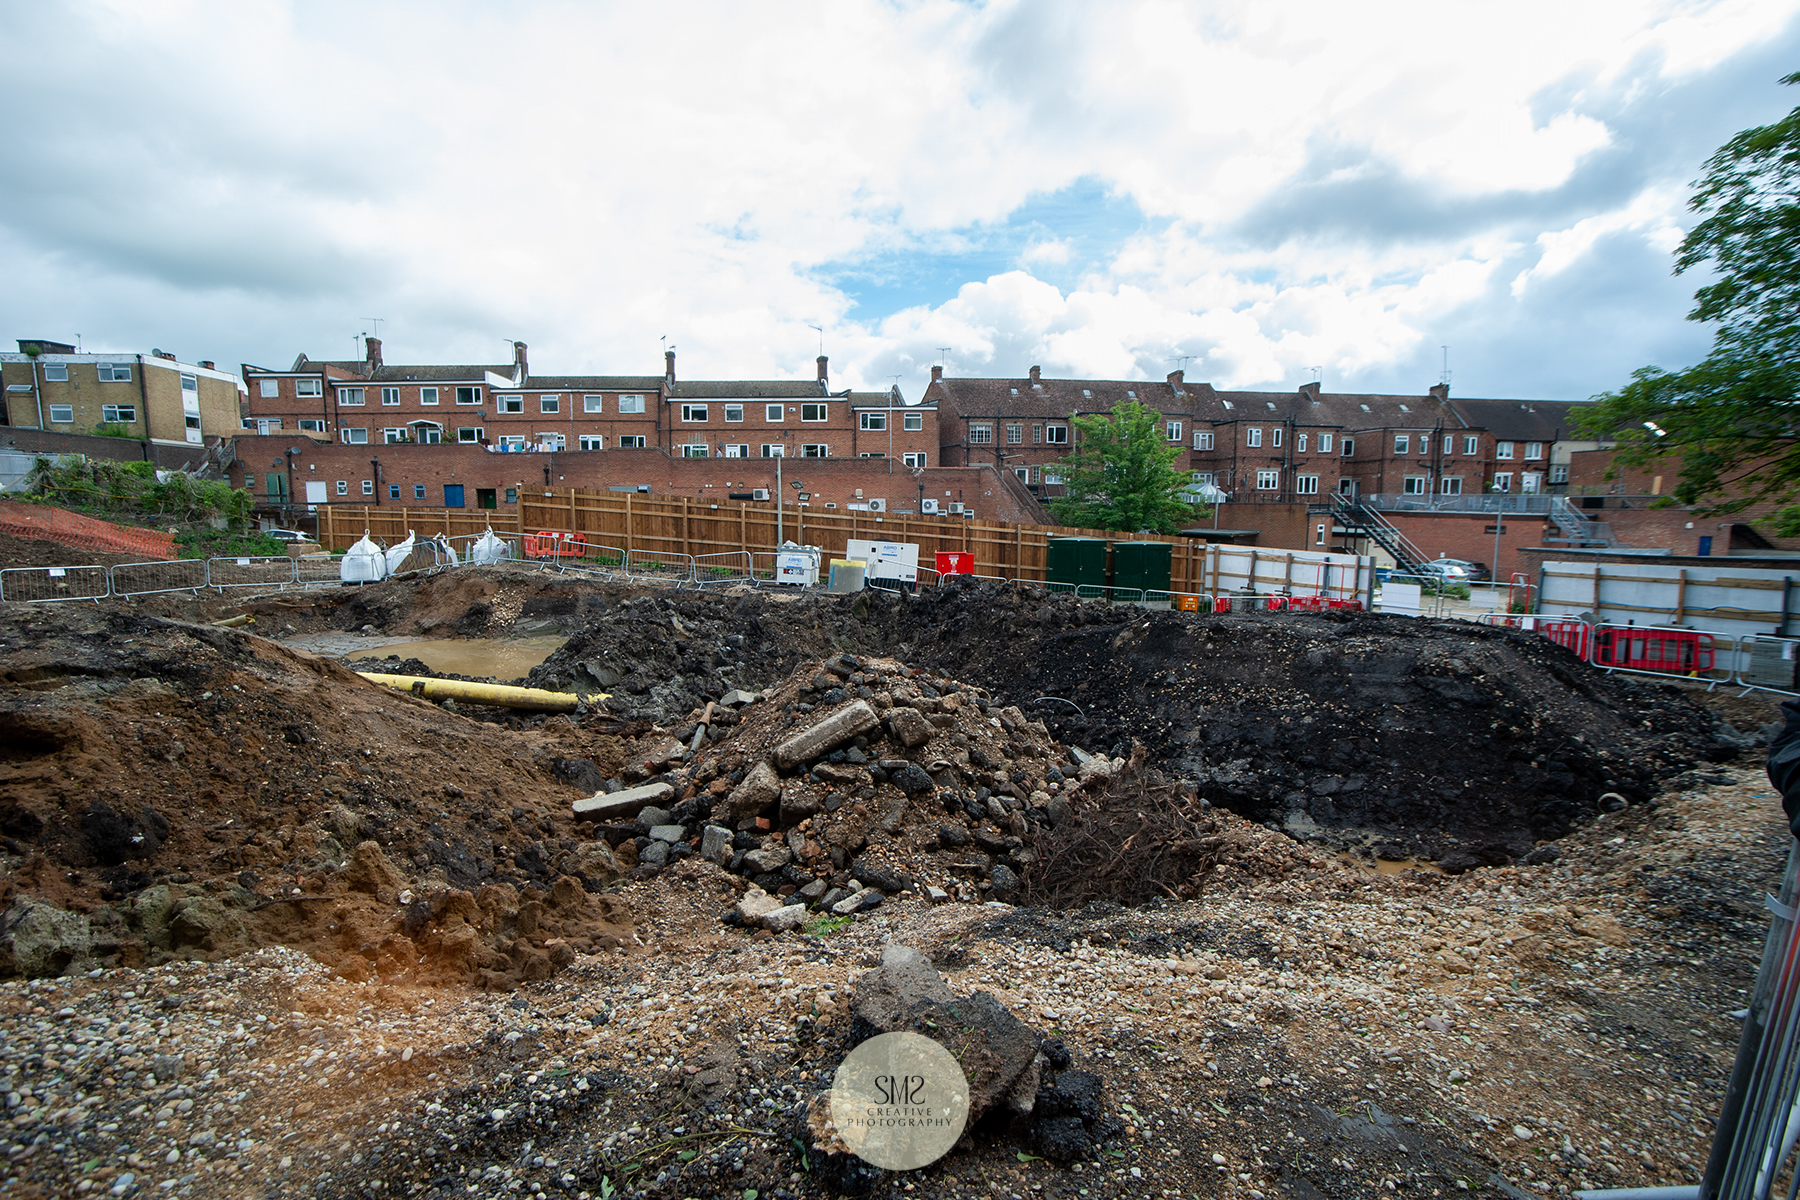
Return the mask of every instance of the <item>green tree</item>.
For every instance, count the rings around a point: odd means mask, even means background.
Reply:
[[[1161,415],[1135,401],[1117,404],[1108,415],[1076,416],[1072,422],[1078,435],[1074,452],[1057,468],[1065,484],[1065,495],[1048,503],[1053,514],[1064,525],[1108,530],[1173,532],[1202,513],[1182,495],[1192,486],[1187,475],[1174,466],[1183,449],[1165,438]]]
[[[1718,278],[1697,291],[1689,319],[1715,325],[1713,349],[1703,361],[1680,372],[1641,367],[1624,388],[1596,397],[1598,404],[1580,420],[1594,436],[1618,440],[1620,465],[1646,467],[1657,459],[1678,458],[1681,466],[1670,502],[1694,506],[1709,515],[1733,513],[1764,502],[1778,505],[1777,527],[1781,536],[1800,536],[1800,431],[1792,409],[1800,390],[1800,107],[1778,122],[1740,132],[1710,158],[1688,206],[1703,217],[1677,249],[1675,273],[1708,266]],[[1800,84],[1798,72],[1780,81]]]

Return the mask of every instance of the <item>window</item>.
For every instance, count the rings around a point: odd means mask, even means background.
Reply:
[[[688,444],[680,447],[681,456],[685,458],[708,458],[708,447],[704,444]]]
[[[1044,473],[1043,479],[1045,484],[1051,486],[1060,486],[1064,481],[1062,476],[1055,467],[1046,467]]]
[[[103,422],[111,423],[134,423],[136,419],[136,405],[102,405]],[[279,428],[279,420],[274,427]]]
[[[1422,476],[1408,476],[1403,479],[1403,495],[1422,495],[1426,493],[1427,478]]]
[[[401,499],[401,489],[400,485],[394,484],[388,484],[388,494],[390,499]]]
[[[335,482],[335,495],[344,496],[348,495],[348,481],[340,480]]]
[[[968,441],[972,444],[988,444],[992,442],[992,426],[987,424],[970,424]]]
[[[279,397],[280,391],[279,381],[274,379],[260,379],[259,384],[259,395],[263,398],[274,398]]]
[[[1068,427],[1059,425],[1048,425],[1046,429],[1046,443],[1056,445],[1068,444]]]
[[[745,444],[727,444],[722,447],[723,458],[749,458],[749,446]]]
[[[1279,486],[1279,470],[1258,470],[1256,486],[1258,490],[1276,490]]]
[[[1440,492],[1444,495],[1460,495],[1462,490],[1462,478],[1455,476],[1447,476],[1440,479]]]
[[[922,414],[914,413],[903,414],[903,431],[911,432],[922,431],[923,425],[923,419]]]
[[[560,412],[560,394],[540,395],[540,413],[547,414],[555,414]]]
[[[1511,473],[1497,473],[1493,479],[1493,487],[1496,492],[1506,493],[1511,491]]]
[[[1535,494],[1539,492],[1542,479],[1542,472],[1524,472],[1521,476],[1521,492],[1525,494]]]
[[[738,423],[744,421],[744,409],[742,405],[724,405],[723,410],[723,418],[726,423]]]
[[[1531,442],[1526,444],[1524,456],[1525,460],[1540,460],[1543,456],[1543,444],[1539,442]]]
[[[1032,427],[1033,437],[1033,444],[1042,444],[1043,440],[1043,425],[1034,424]]]
[[[1500,441],[1496,443],[1495,458],[1501,460],[1511,460],[1514,456],[1514,443],[1510,441]]]
[[[523,412],[523,395],[496,395],[496,402],[497,412],[505,414],[519,414]]]
[[[600,435],[578,435],[578,449],[583,450],[604,450],[604,437]]]
[[[828,420],[828,405],[824,403],[808,403],[801,405],[801,421],[806,422],[824,422]]]
[[[368,443],[368,431],[364,428],[340,428],[340,439],[345,444],[352,444],[359,445]]]
[[[1027,467],[1014,468],[1014,472],[1021,482],[1028,484],[1031,482],[1032,469]]]
[[[505,489],[505,502],[509,504],[516,503],[518,490],[516,487],[509,487]]]
[[[434,423],[422,422],[415,422],[408,426],[415,441],[420,444],[441,444],[441,427]]]
[[[74,409],[72,405],[51,404],[49,408],[49,420],[54,423],[72,423],[74,419]]]
[[[439,402],[439,389],[435,387],[421,387],[419,395],[419,401],[422,406],[437,406]]]
[[[180,377],[180,386],[181,390],[191,392],[197,392],[197,377],[191,374],[183,373]]]
[[[1249,447],[1260,447],[1262,444],[1262,429],[1254,427],[1245,429],[1245,445]]]
[[[384,444],[393,444],[408,440],[408,430],[402,426],[401,428],[384,428],[382,432]]]
[[[861,429],[865,431],[882,431],[887,429],[887,415],[883,412],[864,412],[859,415]]]
[[[1320,433],[1318,439],[1318,448],[1320,453],[1330,453],[1333,448],[1333,435],[1330,433]]]
[[[242,427],[246,429],[255,429],[259,436],[266,436],[279,431],[282,427],[282,418],[243,418]],[[123,409],[132,406],[118,406]]]
[[[876,459],[887,458],[886,454],[878,451],[871,452],[862,452],[857,456],[864,459]]]
[[[131,365],[122,363],[97,363],[97,377],[100,382],[130,382],[132,378]],[[309,394],[318,395],[317,389]],[[317,388],[317,384],[314,380],[314,387]]]
[[[538,449],[559,452],[566,450],[566,435],[560,432],[540,432],[535,435]]]
[[[1552,464],[1549,470],[1549,483],[1555,485],[1568,483],[1569,468],[1567,464]]]
[[[765,404],[765,422],[781,422],[784,418],[784,407],[780,404]]]
[[[1345,437],[1341,439],[1341,453],[1343,457],[1352,457],[1354,453],[1354,440],[1350,437]]]
[[[413,487],[413,498],[419,500],[424,500],[426,497],[426,486],[422,484],[415,484]]]
[[[621,435],[618,439],[618,449],[646,448],[646,435]]]
[[[924,468],[927,464],[927,454],[922,452],[903,454],[903,465],[912,468]]]
[[[300,419],[297,423],[300,430],[304,431],[321,433],[325,432],[325,422],[321,419]]]
[[[1165,430],[1167,441],[1178,442],[1182,440],[1183,432],[1183,422],[1174,420],[1165,421]]]
[[[347,387],[338,389],[337,398],[340,406],[363,406],[365,402],[364,388],[355,388]]]
[[[618,400],[618,410],[620,414],[642,414],[645,410],[645,397],[640,394],[637,395],[619,395]]]
[[[1296,475],[1295,480],[1295,490],[1297,494],[1308,495],[1316,495],[1318,491],[1319,476],[1315,475]]]
[[[1308,435],[1303,432],[1297,434],[1296,441],[1296,452],[1303,454],[1307,452],[1308,446]]]
[[[1395,434],[1393,438],[1393,453],[1397,455],[1402,455],[1409,452],[1410,440],[1410,436],[1406,434]]]
[[[830,448],[828,444],[802,444],[801,449],[801,458],[825,458],[829,456]]]
[[[522,451],[526,445],[526,438],[522,435],[502,435],[497,440],[497,444],[505,448],[509,451]]]
[[[1280,426],[1276,426],[1271,431],[1271,447],[1278,448],[1283,445],[1284,428]]]
[[[381,395],[381,405],[389,407],[400,406],[401,396],[399,387],[383,387],[380,389]]]
[[[703,404],[685,404],[680,407],[682,423],[706,423],[708,419],[708,406]]]
[[[459,427],[457,431],[457,439],[459,444],[475,444],[484,440],[484,427]]]
[[[1455,441],[1454,435],[1446,434],[1443,439],[1443,454],[1447,456],[1453,454],[1454,441]]]
[[[1193,449],[1200,451],[1209,451],[1214,449],[1214,433],[1210,431],[1203,431],[1197,430],[1193,436]]]
[[[298,397],[319,397],[322,393],[322,382],[317,379],[302,378],[295,381],[295,392]]]
[[[284,501],[287,494],[287,479],[285,475],[273,472],[265,473],[266,491],[271,500],[277,500]]]
[[[68,378],[68,367],[66,363],[42,363],[43,377],[46,382],[66,382]]]
[[[480,405],[482,401],[481,388],[474,386],[459,386],[454,389],[455,403],[459,405],[470,406]]]
[[[784,444],[779,443],[771,444],[764,443],[761,447],[761,457],[765,458],[784,457]]]
[[[363,495],[368,496],[372,496],[375,491],[375,485],[373,480],[363,480],[361,483],[361,490]]]
[[[1326,544],[1326,536],[1327,526],[1322,523],[1315,525],[1315,544],[1322,546]]]
[[[583,395],[583,412],[591,414],[604,413],[604,395],[594,394]]]
[[[1478,454],[1479,446],[1479,440],[1478,436],[1465,436],[1463,443],[1463,454],[1471,456]]]

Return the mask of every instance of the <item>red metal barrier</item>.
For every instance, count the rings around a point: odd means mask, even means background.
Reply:
[[[1594,635],[1593,663],[1599,666],[1631,670],[1697,675],[1712,671],[1715,665],[1715,640],[1712,634],[1697,631],[1620,628],[1600,628]]]

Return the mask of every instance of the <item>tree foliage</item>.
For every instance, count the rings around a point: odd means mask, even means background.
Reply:
[[[166,518],[187,523],[224,518],[233,529],[242,529],[254,506],[250,493],[220,480],[204,480],[180,471],[163,473],[161,479],[151,462],[115,462],[71,456],[59,461],[44,456],[36,460],[25,498],[109,517],[132,519]]]
[[[1738,133],[1710,158],[1689,207],[1703,216],[1676,252],[1676,274],[1698,267],[1711,269],[1718,278],[1698,289],[1689,319],[1714,325],[1714,345],[1706,359],[1682,371],[1640,368],[1623,389],[1602,395],[1580,421],[1593,436],[1618,439],[1620,465],[1647,466],[1659,458],[1679,458],[1680,469],[1672,500],[1711,514],[1730,514],[1764,502],[1777,504],[1780,535],[1800,536],[1800,432],[1793,407],[1800,390],[1800,107],[1779,122]],[[1800,83],[1799,73],[1783,78],[1783,84]]]
[[[1191,486],[1188,476],[1174,465],[1181,454],[1181,445],[1165,439],[1161,415],[1134,401],[1117,404],[1108,415],[1074,416],[1077,441],[1072,453],[1058,468],[1065,487],[1065,495],[1048,503],[1053,515],[1065,525],[1096,529],[1171,532],[1202,514],[1182,496]]]

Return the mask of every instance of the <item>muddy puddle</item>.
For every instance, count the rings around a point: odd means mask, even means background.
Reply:
[[[1412,858],[1404,859],[1363,858],[1347,852],[1340,852],[1338,858],[1349,865],[1383,875],[1399,874],[1411,870],[1418,870],[1440,874],[1444,873],[1442,867],[1437,863],[1429,860]]]
[[[353,662],[360,666],[395,655],[403,659],[417,659],[439,673],[492,678],[504,681],[523,677],[546,660],[567,638],[555,635],[511,639],[447,639],[391,642],[373,647],[363,645],[345,653]]]

